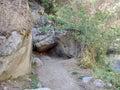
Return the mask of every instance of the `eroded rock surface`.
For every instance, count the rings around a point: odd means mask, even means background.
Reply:
[[[54,48],[54,54],[55,52],[58,56],[63,57],[68,57],[68,58],[76,56],[80,51],[80,43],[78,43],[75,39],[75,38],[72,34],[73,32],[69,30],[68,31],[66,30],[54,30],[54,28],[52,29],[53,28],[49,28],[53,25],[50,22],[50,21],[45,20],[43,15],[43,17],[42,17],[41,15],[40,23],[42,20],[42,22],[40,25],[39,23],[35,25],[36,26],[32,29],[33,45],[33,49],[40,52],[44,52],[51,49],[52,48]],[[44,29],[45,29],[45,31],[41,31]]]
[[[30,58],[31,52],[32,38],[30,30],[32,26],[31,14],[29,12],[29,8],[27,0],[26,1],[24,0],[4,0],[0,1],[0,81],[3,80],[5,80],[9,78],[15,78],[22,75],[27,74],[31,69],[31,65]]]
[[[56,31],[55,34],[55,41],[57,44],[57,46],[55,50],[56,52],[59,56],[64,57],[64,56],[70,58],[75,56],[78,55],[78,54],[80,50],[79,46],[80,44],[76,41],[74,36],[70,33],[73,33],[71,31],[67,31],[61,30],[63,31]]]
[[[32,6],[32,9],[33,16],[36,21],[34,28],[32,29],[33,45],[33,49],[40,52],[45,52],[51,49],[55,49],[52,51],[57,54],[57,55],[61,57],[65,57],[70,58],[76,56],[80,51],[80,43],[79,43],[76,41],[74,36],[72,35],[73,31],[69,30],[55,30],[54,26],[54,22],[51,21],[47,19],[48,18],[44,15],[43,10],[39,5]],[[39,14],[42,13],[42,15]]]
[[[71,31],[67,31],[63,30],[59,31],[56,31],[52,30],[54,31],[49,31],[42,33],[39,29],[33,28],[32,33],[33,31],[33,41],[34,49],[40,52],[43,52],[48,50],[52,48],[54,48],[54,51],[52,51],[58,55],[58,56],[63,57],[68,57],[68,58],[76,56],[79,52],[80,50],[79,46],[80,44],[76,41],[74,36],[72,36]]]
[[[45,33],[41,33],[40,30],[33,28],[32,32],[33,38],[33,43],[34,47],[37,51],[42,52],[46,51],[51,48],[55,46],[54,35],[52,32]]]
[[[15,31],[14,32],[13,31],[11,35],[8,39],[5,37],[3,37],[3,40],[0,45],[0,55],[4,55],[2,56],[6,55],[9,55],[15,52],[16,52],[16,51],[18,48],[18,46],[19,48],[22,43],[22,36]],[[2,39],[2,38],[1,37],[1,39]]]

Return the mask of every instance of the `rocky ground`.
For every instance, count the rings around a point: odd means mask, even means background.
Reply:
[[[53,58],[46,56],[42,57],[41,59],[43,62],[43,67],[41,68],[42,69],[36,68],[37,75],[38,73],[38,78],[41,82],[43,85],[44,86],[50,88],[52,90],[113,90],[112,87],[113,86],[110,86],[105,83],[102,80],[96,79],[97,80],[93,79],[93,78],[87,81],[87,78],[86,80],[82,80],[88,77],[92,76],[92,70],[88,69],[84,69],[79,67],[78,64],[77,60],[73,58],[71,59],[58,58],[52,57]]]
[[[111,87],[113,86],[108,85],[102,81],[98,79],[94,79],[92,76],[92,70],[88,69],[84,69],[79,67],[78,64],[77,60],[74,58],[70,59],[66,59],[58,57],[52,57],[44,55],[43,56],[39,55],[39,56],[34,55],[33,62],[36,62],[35,66],[33,66],[33,68],[32,73],[37,74],[37,77],[36,77],[38,81],[36,89],[31,89],[34,88],[33,84],[35,84],[34,79],[30,78],[29,75],[23,76],[25,77],[20,77],[16,79],[7,81],[2,83],[0,87],[0,90],[50,90],[48,89],[53,90],[115,90]],[[47,88],[45,89],[39,89],[41,88]]]

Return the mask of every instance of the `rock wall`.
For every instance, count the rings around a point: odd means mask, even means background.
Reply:
[[[31,32],[30,31],[32,27],[32,21],[30,12],[27,0],[1,0],[0,3],[0,81],[10,78],[16,78],[19,76],[29,73],[31,69],[31,61],[30,61],[32,40]]]
[[[33,17],[36,22],[34,28],[32,28],[32,39],[33,47],[34,51],[41,52],[39,53],[44,52],[45,52],[56,55],[60,57],[70,58],[73,57],[77,56],[80,52],[80,43],[76,41],[74,36],[72,35],[73,31],[71,30],[55,30],[54,26],[53,25],[54,22],[47,19],[45,15],[44,14],[44,10],[41,6],[36,3],[32,5],[31,4],[31,8]]]

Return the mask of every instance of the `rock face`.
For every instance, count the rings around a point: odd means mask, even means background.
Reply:
[[[80,51],[78,45],[79,47],[79,44],[71,34],[73,32],[69,31],[62,30],[60,31],[53,31],[43,32],[45,33],[39,32],[41,31],[35,28],[34,27],[32,31],[33,33],[32,32],[33,38],[33,43],[34,49],[40,52],[43,52],[48,50],[52,48],[54,48],[54,54],[55,52],[58,56],[63,57],[67,57],[69,58],[77,55],[79,52]]]
[[[34,28],[32,29],[33,45],[33,49],[40,52],[45,52],[51,49],[54,49],[52,53],[54,52],[55,53],[59,56],[62,57],[67,57],[69,58],[75,56],[79,53],[80,49],[79,51],[79,44],[75,39],[75,38],[72,34],[73,32],[69,30],[69,31],[64,30],[58,31],[59,30],[54,30],[53,22],[49,20],[44,16],[43,11],[44,11],[43,8],[41,8],[37,3],[33,5],[30,6],[32,6],[31,10],[32,8],[32,13],[35,21],[36,21]],[[40,13],[42,13],[42,16],[40,16]]]
[[[41,33],[40,30],[33,28],[32,32],[33,38],[33,45],[34,45],[36,50],[40,52],[42,52],[46,51],[51,48],[55,46],[56,45],[54,39],[54,34],[51,33],[53,32]]]
[[[15,31],[14,32],[13,31],[11,35],[8,39],[4,36],[0,38],[2,41],[1,45],[0,50],[0,54],[1,56],[5,55],[9,55],[15,53],[18,48],[19,48],[20,44],[22,44],[22,36],[20,35]],[[4,40],[2,40],[2,39],[3,39]]]
[[[58,56],[63,57],[69,57],[67,58],[75,56],[79,53],[80,50],[79,47],[80,44],[76,41],[74,36],[72,34],[73,32],[69,30],[70,31],[62,30],[53,30],[55,29],[50,27],[52,27],[52,22],[49,22],[51,21],[45,19],[44,16],[42,16],[38,19],[39,21],[32,30],[33,44],[34,51],[35,50],[40,52],[44,52],[52,48],[54,48],[54,54],[55,52]],[[44,31],[42,30],[45,29]]]
[[[30,14],[29,12],[29,8],[27,2],[27,0],[26,1],[24,0],[3,0],[1,1],[0,2],[0,81],[3,80],[10,78],[15,78],[22,75],[27,74],[31,69],[31,64],[30,59],[31,51],[32,37],[30,31],[32,25],[31,20]]]
[[[56,50],[55,50],[58,55],[64,57],[65,56],[69,58],[76,56],[79,52],[79,46],[78,48],[79,44],[77,41],[76,41],[74,36],[73,36],[71,31],[66,31],[62,30],[64,31],[56,31],[55,34],[55,39],[54,37],[56,44],[57,42],[57,45]]]

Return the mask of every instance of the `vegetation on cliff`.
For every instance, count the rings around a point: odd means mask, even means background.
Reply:
[[[110,82],[117,87],[120,87],[120,80],[118,79],[114,79],[117,77],[119,78],[119,73],[114,72],[110,67],[109,61],[106,58],[107,52],[108,54],[108,49],[111,44],[115,40],[119,38],[120,38],[120,25],[119,18],[120,20],[119,14],[120,12],[119,7],[120,9],[120,4],[119,0],[111,0],[107,2],[108,1],[94,0],[86,0],[82,1],[78,0],[70,0],[63,4],[63,0],[56,0],[53,2],[50,0],[48,2],[45,0],[40,0],[42,1],[42,5],[48,10],[47,8],[52,5],[52,10],[55,11],[48,14],[50,15],[47,15],[47,18],[53,21],[54,21],[54,27],[55,29],[59,29],[74,30],[73,36],[74,35],[77,41],[78,40],[81,44],[80,49],[81,47],[81,52],[79,56],[79,60],[82,67],[88,68],[92,68],[96,73],[95,77],[100,78]],[[117,48],[117,49],[119,53],[119,48]]]

